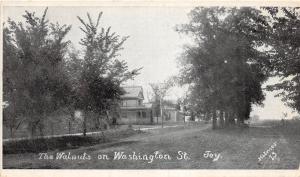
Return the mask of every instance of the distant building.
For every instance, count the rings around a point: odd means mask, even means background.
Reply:
[[[179,122],[183,121],[184,118],[183,113],[176,109],[176,104],[174,103],[168,103],[170,104],[165,104],[163,107],[163,113],[164,121],[167,122]]]
[[[127,124],[152,124],[153,122],[153,115],[152,104],[148,103],[149,104],[144,104],[143,101],[144,99],[143,90],[141,86],[128,86],[122,88],[125,90],[125,94],[121,96],[121,114],[120,123]]]

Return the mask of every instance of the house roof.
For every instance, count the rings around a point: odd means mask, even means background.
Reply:
[[[123,99],[144,99],[143,92],[143,90],[141,86],[124,86],[126,87],[121,87],[125,90],[125,94],[120,97]]]

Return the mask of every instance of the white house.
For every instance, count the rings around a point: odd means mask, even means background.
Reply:
[[[152,106],[147,104],[144,104],[143,101],[144,99],[143,90],[141,86],[127,86],[122,88],[125,90],[125,94],[121,96],[121,116],[120,123],[127,124],[152,124],[153,122],[153,115]]]

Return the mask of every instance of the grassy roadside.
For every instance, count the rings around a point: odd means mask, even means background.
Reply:
[[[117,139],[124,138],[131,136],[135,134],[140,133],[140,131],[136,131],[132,129],[111,129],[111,130],[100,132],[99,133],[85,136],[80,135],[72,136],[53,137],[45,138],[26,139],[22,140],[5,142],[3,145],[3,154],[7,154],[30,153],[36,153],[54,150],[62,150],[73,149],[78,148],[84,146],[91,146],[97,144],[105,143],[113,141]]]
[[[56,150],[47,152],[50,154],[54,154],[58,152],[69,152],[73,154],[80,154],[87,153],[93,158],[89,160],[37,160],[38,156],[36,153],[12,154],[4,155],[3,162],[4,168],[52,168],[75,169],[298,169],[300,160],[299,157],[299,145],[296,140],[300,139],[300,134],[297,132],[300,125],[293,123],[294,128],[277,126],[273,127],[253,127],[246,129],[238,129],[240,128],[211,130],[211,126],[201,124],[151,130],[146,133],[138,133],[131,136],[116,139],[120,140],[118,141],[100,144],[62,151]],[[172,160],[154,160],[150,163],[144,160],[114,160],[113,156],[115,152],[123,152],[127,154],[137,153],[150,155],[155,151],[172,156]],[[273,160],[267,155],[260,163],[257,158],[271,146],[275,141],[277,145],[273,150],[277,155],[277,159]],[[204,154],[207,150],[222,156],[215,161],[211,158],[204,158]],[[176,157],[178,151],[186,152],[190,158],[186,160],[177,160]],[[111,158],[106,160],[100,159],[96,156],[106,154]]]

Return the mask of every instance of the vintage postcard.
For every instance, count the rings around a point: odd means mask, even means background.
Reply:
[[[197,176],[262,175],[299,176],[300,152],[300,1],[289,2],[263,3],[256,2],[224,3],[208,2],[148,1],[76,2],[68,1],[64,2],[4,1],[1,5],[2,115],[2,163],[1,176],[18,176],[26,173],[30,176],[98,175],[107,176],[157,175],[168,176]]]

